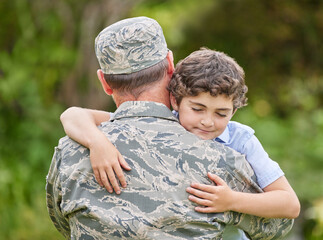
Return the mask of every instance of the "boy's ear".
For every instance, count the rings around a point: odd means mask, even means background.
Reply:
[[[178,111],[178,105],[176,100],[174,96],[170,93],[170,99],[172,107],[175,111]]]
[[[105,92],[109,95],[112,95],[113,93],[113,91],[106,81],[105,82],[104,74],[101,69],[98,69],[97,71],[97,75]]]

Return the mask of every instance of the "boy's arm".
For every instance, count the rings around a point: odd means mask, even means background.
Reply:
[[[196,211],[205,213],[231,211],[239,212],[267,218],[288,218],[292,219],[298,217],[300,210],[300,203],[295,193],[284,176],[280,178],[265,188],[263,193],[249,193],[233,191],[221,178],[209,172],[208,177],[217,185],[215,186],[196,183],[192,183],[191,187],[187,189],[187,193],[193,194],[188,198],[192,201],[200,205],[195,208]]]
[[[74,140],[86,147],[90,149],[90,158],[92,166],[96,179],[101,186],[105,186],[108,191],[112,194],[113,188],[118,195],[120,192],[120,188],[116,176],[119,179],[121,186],[126,187],[126,181],[121,167],[127,170],[130,170],[130,168],[120,153],[101,131],[96,126],[101,124],[101,123],[110,119],[110,114],[107,112],[76,107],[71,107],[61,114],[60,119],[67,135]]]
[[[102,122],[110,120],[110,113],[108,112],[96,110],[87,109],[76,107],[70,107],[61,114],[60,119],[62,124],[64,128],[65,133],[71,138],[84,146],[88,148],[94,139],[92,138],[99,133],[97,131],[97,126],[101,124]],[[85,126],[85,129],[81,131]]]
[[[295,193],[290,185],[287,180],[286,177],[282,176],[274,182],[268,186],[264,188],[265,193],[257,193],[259,194],[250,193],[234,192],[234,197],[237,198],[233,203],[231,207],[232,211],[241,212],[267,218],[288,218],[292,219],[297,218],[300,212],[300,204],[298,199]]]

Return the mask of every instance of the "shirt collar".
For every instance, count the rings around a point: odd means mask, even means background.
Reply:
[[[113,121],[117,119],[125,118],[142,117],[153,117],[166,119],[178,122],[178,118],[174,117],[170,109],[163,104],[155,102],[143,101],[128,101],[123,103],[122,103],[115,112],[113,118],[112,116],[111,121]]]
[[[216,139],[218,139],[223,142],[226,143],[228,143],[230,139],[230,136],[228,126],[227,126],[222,134],[217,137]]]

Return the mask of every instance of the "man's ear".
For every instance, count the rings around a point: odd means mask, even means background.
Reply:
[[[104,74],[101,69],[98,69],[97,71],[97,75],[105,92],[109,95],[112,95],[113,93],[113,91],[106,81],[104,77]]]
[[[168,62],[168,68],[167,73],[171,76],[173,75],[174,69],[174,63],[173,54],[171,50],[169,50],[166,57]]]
[[[170,93],[170,100],[172,107],[175,111],[178,111],[178,105],[176,100],[174,96]]]

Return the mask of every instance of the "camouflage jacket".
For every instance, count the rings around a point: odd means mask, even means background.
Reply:
[[[121,153],[132,168],[126,175],[128,185],[120,195],[110,194],[96,182],[89,159],[89,150],[67,137],[61,139],[55,151],[47,178],[47,205],[50,216],[56,228],[68,239],[221,239],[226,224],[234,225],[242,229],[253,239],[277,239],[287,234],[292,227],[293,221],[288,219],[267,219],[230,211],[222,213],[206,214],[195,212],[193,203],[188,200],[188,195],[185,190],[192,181],[211,184],[207,177],[207,172],[212,172],[224,179],[233,190],[254,193],[262,191],[256,183],[255,175],[243,156],[233,150],[215,142],[202,140],[185,130],[165,105],[152,102],[125,102],[117,110],[111,121],[103,123],[100,127]]]

